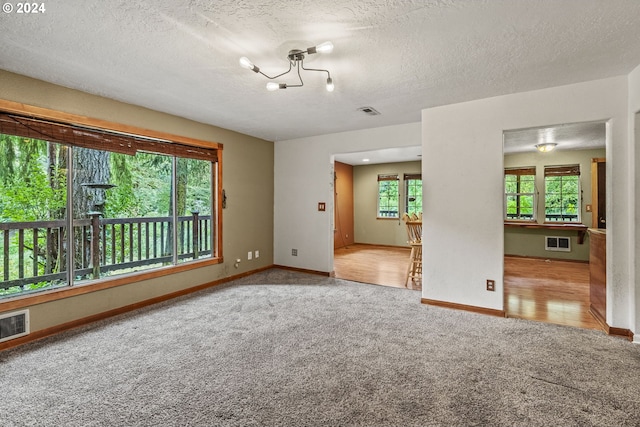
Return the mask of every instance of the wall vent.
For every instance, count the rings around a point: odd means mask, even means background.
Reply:
[[[23,336],[28,335],[30,331],[29,326],[29,310],[27,309],[13,312],[0,314],[0,342],[2,342]]]
[[[545,250],[550,251],[558,251],[569,252],[571,251],[570,242],[570,237],[545,236]]]

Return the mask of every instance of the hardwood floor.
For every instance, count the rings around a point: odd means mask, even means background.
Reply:
[[[592,329],[602,330],[601,326],[589,312],[589,267],[588,263],[528,258],[512,257],[506,256],[505,261],[504,285],[505,289],[505,309],[507,316],[563,325]]]
[[[335,249],[334,254],[334,267],[335,277],[347,280],[403,288],[409,263],[410,248],[358,244],[354,244],[343,248]]]
[[[515,257],[506,256],[504,280],[505,311],[508,317],[512,317],[589,329],[603,330],[600,325],[589,312],[589,267],[587,263]],[[334,251],[334,271],[337,278],[367,283],[404,288],[404,281],[409,261],[410,248],[355,244]]]

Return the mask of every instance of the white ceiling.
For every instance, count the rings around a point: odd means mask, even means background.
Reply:
[[[640,0],[321,0],[309,1],[295,0],[57,0],[44,3],[47,11],[37,14],[0,13],[0,68],[68,87],[196,120],[269,140],[279,140],[420,121],[420,110],[428,107],[626,74],[640,63]],[[313,55],[309,67],[330,69],[336,88],[332,94],[324,91],[324,74],[311,72],[304,73],[305,86],[272,92],[265,91],[266,78],[238,66],[239,57],[247,56],[267,74],[277,74],[287,68],[286,54],[291,47],[304,49],[329,39],[336,45],[333,53]],[[382,115],[369,116],[357,110],[365,106],[375,107]]]
[[[595,149],[605,148],[606,138],[606,122],[584,122],[558,125],[539,128],[522,129],[505,131],[503,137],[505,154],[509,154],[536,151],[536,145],[542,143],[553,143],[557,144],[554,149],[559,151],[568,150]]]

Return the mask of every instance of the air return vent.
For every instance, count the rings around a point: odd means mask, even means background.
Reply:
[[[0,342],[2,342],[24,336],[29,334],[29,310],[22,310],[9,313],[0,314]]]
[[[362,107],[357,109],[359,110],[357,111],[361,111],[368,115],[374,116],[376,115],[380,115],[381,113],[376,110],[372,107]]]
[[[560,251],[569,252],[571,251],[570,244],[570,239],[571,238],[567,237],[545,236],[545,250],[550,251]]]

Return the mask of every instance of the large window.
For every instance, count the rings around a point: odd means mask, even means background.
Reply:
[[[579,165],[573,165],[571,166],[546,166],[544,174],[545,176],[545,222],[580,222],[581,201],[580,180],[580,170]]]
[[[535,178],[536,172],[535,167],[529,167],[525,168],[521,168],[505,169],[505,220],[514,220],[535,221],[536,201]]]
[[[91,282],[100,279],[168,266],[218,256],[216,205],[218,162],[217,150],[192,146],[134,135],[80,127],[8,114],[0,113],[0,247],[3,253],[0,269],[0,297],[30,293],[38,290]]]
[[[377,218],[399,218],[399,178],[398,174],[385,174],[381,175],[378,175],[378,207]]]
[[[405,200],[405,213],[410,215],[422,213],[422,181],[421,174],[404,174]]]

